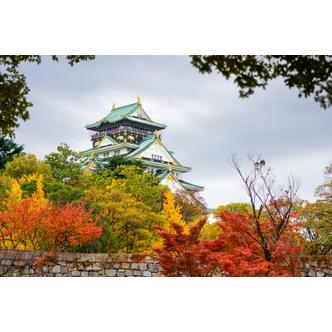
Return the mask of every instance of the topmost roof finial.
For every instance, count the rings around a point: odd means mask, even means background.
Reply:
[[[114,103],[113,102],[112,109],[112,110],[116,108],[116,104]]]
[[[141,105],[141,101],[139,95],[137,98],[137,102],[140,106]]]

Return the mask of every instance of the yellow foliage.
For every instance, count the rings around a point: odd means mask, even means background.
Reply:
[[[20,183],[15,179],[11,179],[11,185],[8,197],[8,202],[16,202],[21,200],[22,198],[22,190],[20,186]]]
[[[175,205],[175,195],[169,191],[168,190],[165,194],[165,200],[163,206],[162,214],[166,217],[166,223],[165,227],[168,231],[172,231],[173,230],[172,223],[176,223],[182,225],[184,228],[184,232],[189,234],[189,228],[186,222],[184,221],[182,216],[180,207]]]
[[[45,195],[43,188],[43,175],[33,173],[35,174],[24,175],[21,177],[19,181],[20,185],[21,185],[28,182],[35,181],[36,181],[36,190],[31,196],[36,203],[37,206],[43,206],[47,205],[48,201]]]

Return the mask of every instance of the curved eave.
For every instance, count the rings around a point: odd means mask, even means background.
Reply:
[[[169,166],[171,166],[173,170],[178,171],[183,173],[191,171],[191,169],[190,167],[182,166],[177,166],[173,164],[168,163],[164,163],[156,162],[150,160],[146,160],[142,158],[134,158],[141,161],[144,165],[153,166],[163,169],[168,169]]]
[[[203,186],[199,186],[182,180],[179,180],[179,181],[183,187],[187,190],[192,191],[200,191],[204,190],[204,187]]]
[[[98,148],[93,148],[80,152],[83,156],[87,155],[91,153],[98,153],[103,152],[120,149],[120,148],[125,147],[127,147],[131,149],[137,149],[139,146],[135,144],[129,143],[118,143],[120,144],[113,145],[109,145]]]
[[[130,121],[131,121],[148,125],[161,129],[164,129],[168,126],[167,125],[152,121],[150,121],[140,118],[128,116],[124,117]]]

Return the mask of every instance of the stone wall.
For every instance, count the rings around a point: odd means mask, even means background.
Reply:
[[[5,250],[0,250],[0,276],[11,277],[36,277],[40,276],[53,277],[157,277],[162,276],[161,269],[154,257],[130,254],[110,254],[66,253],[59,253],[54,256],[44,254],[40,252]],[[311,262],[307,259],[302,259],[302,276],[307,277],[332,277],[332,260],[325,257],[321,262]]]
[[[97,254],[75,253],[60,253],[54,256],[43,255],[39,252],[4,250],[0,252],[0,276],[29,277],[43,276],[50,277],[157,277],[161,275],[161,269],[153,257],[127,254]]]
[[[307,261],[303,263],[303,267],[301,273],[303,277],[332,277],[332,264],[331,259],[324,259],[323,261],[319,262],[313,262]]]

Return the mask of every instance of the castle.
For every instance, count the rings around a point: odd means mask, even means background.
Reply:
[[[84,158],[83,167],[93,170],[104,167],[108,159],[114,156],[125,156],[125,157],[139,160],[143,163],[144,169],[153,173],[158,179],[160,183],[169,187],[172,192],[182,194],[191,199],[197,197],[197,193],[203,190],[203,187],[188,182],[183,180],[183,174],[192,170],[190,167],[184,166],[176,160],[172,152],[167,149],[163,143],[161,138],[160,131],[165,129],[167,125],[152,121],[143,108],[139,96],[136,103],[118,107],[113,104],[111,112],[99,121],[86,126],[87,129],[94,132],[91,137],[92,144],[91,148],[82,152]]]

